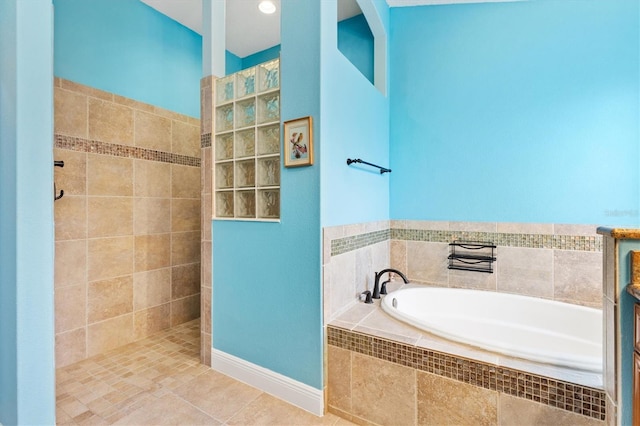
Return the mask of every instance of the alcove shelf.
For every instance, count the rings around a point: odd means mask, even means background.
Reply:
[[[449,262],[448,269],[493,273],[493,264],[496,260],[495,253],[496,246],[492,243],[488,242],[468,241],[461,241],[457,240],[449,244],[449,254],[448,258]]]
[[[216,80],[214,87],[214,140],[213,145],[214,219],[273,221],[278,221],[280,217],[280,88],[279,58]]]

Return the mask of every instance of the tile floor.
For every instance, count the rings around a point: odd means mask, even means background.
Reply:
[[[353,424],[330,413],[320,418],[254,388],[215,371],[199,363],[199,320],[194,320],[148,338],[60,369],[56,370],[57,402],[57,424],[62,425],[105,425],[109,424],[128,425],[348,425]]]

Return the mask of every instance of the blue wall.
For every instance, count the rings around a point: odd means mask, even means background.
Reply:
[[[281,170],[281,223],[268,223],[213,220],[213,299],[212,303],[213,347],[316,388],[322,390],[322,329],[321,306],[319,165]],[[320,100],[319,95],[320,73],[319,57],[320,41],[319,0],[310,1],[282,0],[282,39],[281,72],[286,77],[281,80],[281,117],[283,121],[310,115],[314,117],[315,138],[320,138]],[[315,162],[322,161],[316,148]]]
[[[52,197],[53,175],[52,141],[53,137],[52,26],[53,12],[50,0],[29,1],[17,0],[1,0],[0,5],[0,119],[0,300],[0,423],[5,425],[24,424],[55,424],[55,385],[53,299],[53,202]]]
[[[639,59],[638,2],[634,0],[575,0],[396,8],[391,9],[391,124],[390,153],[394,171],[391,177],[391,217],[401,219],[572,223],[626,225],[638,225],[639,194],[638,154],[639,138]]]
[[[251,55],[247,56],[242,59],[242,65],[244,69],[278,58],[281,50],[281,45],[277,45],[270,48],[261,51]]]
[[[374,38],[363,14],[338,22],[338,48],[363,75],[372,83],[374,82]]]
[[[200,117],[200,80],[202,76],[202,37],[137,0],[55,0],[55,49],[54,72],[57,76],[194,117]]]

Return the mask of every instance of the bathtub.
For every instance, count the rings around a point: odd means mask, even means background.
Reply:
[[[531,297],[486,291],[406,285],[382,298],[381,307],[386,313],[399,320],[441,337],[505,355],[542,363],[601,374],[603,366],[602,355],[602,312],[596,309]]]

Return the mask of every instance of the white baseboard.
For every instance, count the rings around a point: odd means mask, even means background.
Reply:
[[[211,357],[211,367],[216,370],[235,379],[250,385],[318,416],[324,416],[324,396],[322,391],[278,373],[236,357],[227,353],[212,348]]]

